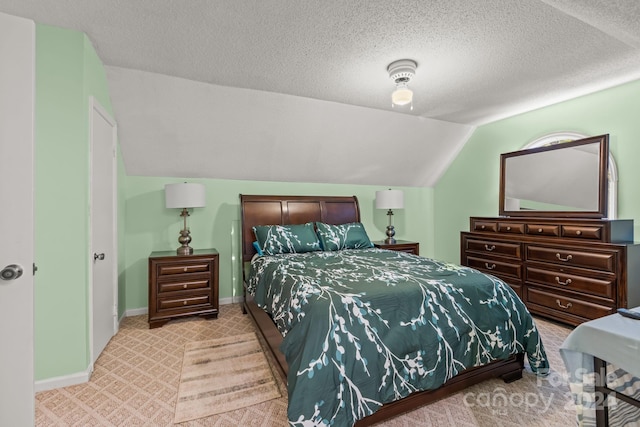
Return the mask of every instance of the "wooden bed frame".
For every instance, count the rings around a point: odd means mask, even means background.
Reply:
[[[357,196],[318,196],[241,195],[241,219],[243,276],[247,274],[247,266],[256,252],[252,242],[256,239],[251,228],[256,225],[295,224],[318,221],[330,224],[341,224],[351,222],[360,222],[360,211]],[[469,369],[448,381],[438,389],[413,393],[404,399],[385,404],[375,413],[357,422],[356,427],[367,426],[395,416],[458,392],[469,386],[491,378],[499,377],[506,382],[511,382],[521,378],[524,365],[524,354],[520,353],[502,361],[498,361],[482,366]],[[245,280],[244,293],[243,313],[249,313],[266,342],[277,363],[277,368],[286,384],[288,367],[284,355],[278,350],[283,338],[268,314],[257,305],[246,291]]]

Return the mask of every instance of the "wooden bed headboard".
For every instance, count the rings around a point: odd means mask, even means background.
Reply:
[[[317,221],[335,225],[353,222],[360,222],[360,213],[358,201],[356,196],[289,196],[267,195],[246,195],[240,194],[241,210],[242,256],[243,262],[249,261],[256,252],[252,244],[255,239],[252,227],[258,225],[277,225],[300,224]]]

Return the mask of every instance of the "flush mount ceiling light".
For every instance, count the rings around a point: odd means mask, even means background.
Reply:
[[[387,69],[390,79],[393,80],[396,85],[396,89],[392,94],[392,107],[399,106],[411,105],[411,110],[413,110],[413,106],[412,102],[413,98],[413,92],[408,87],[408,83],[415,74],[417,64],[415,61],[407,59],[403,59],[392,62]]]

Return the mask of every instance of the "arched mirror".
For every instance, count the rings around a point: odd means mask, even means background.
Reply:
[[[582,135],[574,133],[555,133],[538,139],[527,145],[526,149],[501,154],[500,205],[500,215],[505,216],[551,217],[614,218],[616,214],[615,201],[615,188],[610,190],[611,176],[615,176],[615,164],[610,167],[609,135],[581,138]],[[610,191],[613,195],[613,208],[609,207],[612,202],[608,195]]]
[[[608,159],[608,168],[607,179],[608,191],[607,210],[608,212],[607,219],[617,219],[617,188],[618,178],[616,162],[611,152],[609,152]],[[556,132],[537,138],[524,146],[523,149],[527,149],[548,146],[581,139],[589,137],[587,135],[576,132]]]

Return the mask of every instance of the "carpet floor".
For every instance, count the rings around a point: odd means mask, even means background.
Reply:
[[[171,322],[160,328],[148,330],[147,315],[124,318],[119,331],[111,340],[95,364],[94,373],[88,383],[36,393],[36,426],[202,426],[230,427],[245,426],[287,426],[287,391],[279,376],[275,376],[282,397],[241,409],[181,423],[173,424],[185,345],[190,342],[224,338],[257,331],[249,317],[242,314],[240,304],[221,305],[218,319],[205,320],[195,317]],[[546,379],[540,379],[526,370],[521,380],[506,384],[500,380],[486,381],[440,401],[378,424],[385,427],[445,427],[449,426],[476,427],[575,426],[575,410],[571,402],[568,386],[564,380],[565,367],[557,350],[572,328],[536,318],[550,361],[552,372]],[[268,360],[273,364],[270,355],[266,354]]]

